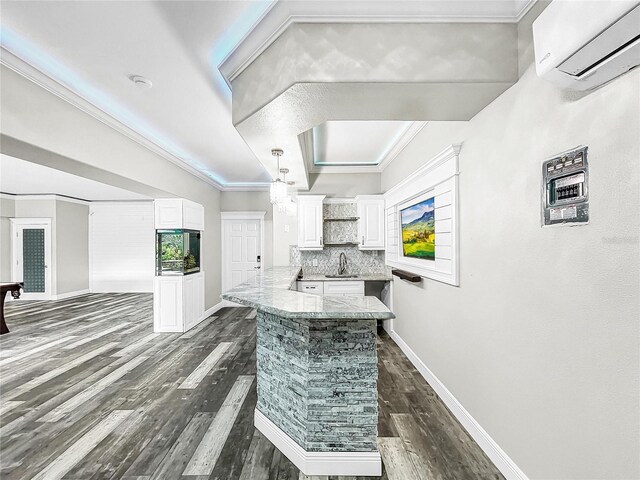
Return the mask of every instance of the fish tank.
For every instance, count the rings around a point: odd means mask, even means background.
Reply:
[[[200,272],[200,248],[201,232],[194,230],[174,229],[172,230],[156,230],[156,275],[160,276],[169,275],[186,275]]]

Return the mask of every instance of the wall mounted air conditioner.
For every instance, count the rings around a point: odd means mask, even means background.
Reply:
[[[533,23],[533,33],[535,53],[536,71],[539,76],[564,87],[576,90],[586,90],[594,88],[626,72],[636,66],[640,65],[640,0],[589,0],[554,0],[539,16]]]

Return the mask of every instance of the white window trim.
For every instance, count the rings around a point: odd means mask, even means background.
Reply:
[[[385,193],[385,203],[387,238],[386,265],[408,271],[424,277],[459,287],[458,191],[458,157],[461,143],[449,146],[422,166],[412,174]],[[436,200],[436,232],[440,225],[451,225],[446,231],[451,237],[450,245],[436,246],[436,258],[434,262],[404,257],[402,251],[400,220],[400,209],[406,207],[410,203],[432,192]],[[438,220],[438,211],[447,212],[445,220]]]

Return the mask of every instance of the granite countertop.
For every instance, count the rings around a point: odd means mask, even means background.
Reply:
[[[391,311],[376,297],[357,297],[319,296],[290,290],[301,271],[301,267],[273,267],[264,271],[254,279],[239,285],[222,295],[223,299],[253,307],[265,312],[288,318],[323,319],[390,319],[395,317]]]
[[[393,276],[383,273],[378,274],[358,275],[352,277],[327,277],[326,275],[316,274],[303,274],[302,281],[391,281]]]

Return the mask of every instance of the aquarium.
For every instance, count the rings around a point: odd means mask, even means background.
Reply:
[[[156,275],[186,275],[196,273],[200,271],[200,245],[201,235],[199,231],[191,230],[175,229],[177,230],[156,230]]]

